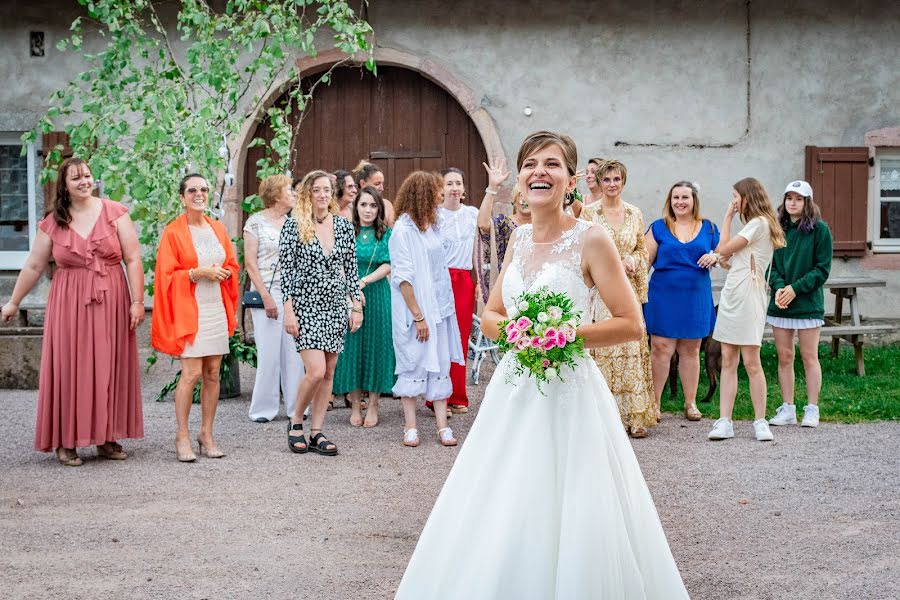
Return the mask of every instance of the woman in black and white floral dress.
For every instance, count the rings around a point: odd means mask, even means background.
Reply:
[[[339,216],[330,176],[325,171],[313,171],[303,178],[296,207],[283,226],[279,243],[279,249],[284,297],[284,323],[286,332],[294,337],[306,371],[299,385],[295,410],[288,428],[288,447],[295,453],[314,452],[330,456],[337,455],[337,447],[321,433],[332,392],[332,381],[338,355],[343,349],[343,341],[349,323],[350,332],[355,332],[362,323],[361,295],[358,278],[354,228],[350,222]],[[312,401],[310,440],[308,445],[303,433],[303,413]],[[352,305],[348,312],[348,298]]]

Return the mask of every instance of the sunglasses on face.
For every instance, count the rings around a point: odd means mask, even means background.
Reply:
[[[209,193],[209,187],[202,187],[198,188],[194,187],[190,187],[185,190],[185,193],[188,194],[193,195],[198,193],[207,194]]]

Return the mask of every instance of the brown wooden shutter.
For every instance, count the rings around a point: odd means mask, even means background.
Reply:
[[[867,227],[868,165],[869,155],[867,147],[826,147],[806,146],[806,178],[814,190],[814,199],[821,209],[823,218],[830,226],[834,239],[834,256],[865,256],[867,249]]]
[[[42,135],[42,150],[41,154],[45,164],[50,151],[60,145],[62,146],[62,155],[63,159],[71,157],[73,153],[68,136],[65,132],[59,131],[47,133]],[[44,206],[45,214],[52,208],[51,204],[55,199],[56,182],[49,182],[44,185]]]

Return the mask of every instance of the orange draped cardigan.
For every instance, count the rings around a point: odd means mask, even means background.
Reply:
[[[188,278],[189,269],[198,268],[198,259],[185,213],[173,220],[164,230],[158,248],[154,282],[154,302],[151,321],[151,345],[160,352],[174,356],[180,356],[187,343],[193,343],[198,330],[198,308],[195,296],[195,283]],[[226,258],[222,267],[231,270],[232,276],[220,283],[221,293],[227,318],[229,337],[233,334],[237,325],[236,313],[239,291],[239,268],[232,245],[223,224],[204,215],[225,251]]]

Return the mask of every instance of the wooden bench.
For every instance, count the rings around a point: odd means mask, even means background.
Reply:
[[[856,361],[857,375],[864,376],[863,344],[865,336],[892,333],[898,328],[891,325],[863,325],[859,308],[858,288],[886,287],[886,281],[864,276],[857,277],[833,277],[828,279],[824,285],[835,297],[835,305],[834,316],[825,316],[825,325],[821,330],[821,335],[832,337],[832,355],[837,356],[841,339],[853,345]],[[843,302],[846,298],[851,312],[849,322],[844,324],[843,313]],[[773,339],[771,327],[767,326],[763,336],[767,339]],[[722,283],[713,284],[713,291],[721,291]]]
[[[871,335],[887,334],[896,331],[897,327],[890,325],[824,325],[820,332],[821,336],[832,336],[832,355],[837,356],[838,346],[841,339],[853,345],[855,356],[857,373],[861,376],[865,376],[865,370],[863,354],[863,344],[864,336]],[[771,327],[767,326],[764,332],[764,339],[771,340],[775,339]]]

